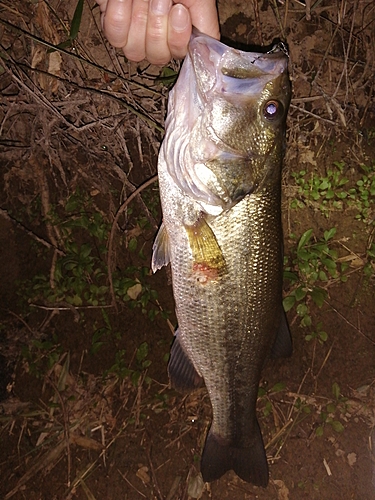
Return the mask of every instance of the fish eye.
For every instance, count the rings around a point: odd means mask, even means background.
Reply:
[[[283,112],[283,106],[279,101],[275,100],[270,100],[265,103],[265,104],[263,108],[263,113],[265,118],[270,121],[274,120],[280,116]]]

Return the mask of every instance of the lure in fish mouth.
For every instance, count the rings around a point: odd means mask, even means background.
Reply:
[[[282,273],[281,172],[285,143],[286,119],[291,93],[287,70],[288,58],[284,51],[275,49],[266,54],[245,52],[233,49],[205,35],[194,32],[178,79],[170,94],[165,137],[159,154],[158,169],[163,222],[154,243],[152,266],[153,272],[170,263],[178,323],[168,368],[172,386],[183,392],[189,392],[205,384],[212,404],[213,418],[202,455],[201,468],[203,479],[209,482],[219,478],[231,468],[244,480],[264,487],[268,482],[268,466],[261,433],[256,416],[256,403],[262,367],[270,353],[276,356],[290,356],[292,347],[290,334],[282,306]]]

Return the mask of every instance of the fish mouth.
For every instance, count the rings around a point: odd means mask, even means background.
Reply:
[[[284,44],[280,43],[276,45],[269,51],[265,53],[259,52],[248,52],[230,47],[219,41],[200,32],[194,28],[189,45],[189,52],[198,81],[201,87],[202,93],[213,90],[216,83],[220,82],[220,91],[224,94],[240,95],[259,94],[267,83],[273,80],[286,71],[289,58]]]

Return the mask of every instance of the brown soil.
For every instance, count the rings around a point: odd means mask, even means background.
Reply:
[[[2,188],[0,195],[0,467],[0,499],[132,499],[185,500],[190,499],[375,500],[375,300],[374,287],[375,257],[371,255],[374,227],[375,191],[355,205],[326,203],[299,192],[294,175],[307,170],[307,178],[325,178],[335,162],[342,162],[348,190],[364,177],[361,165],[368,165],[370,180],[375,170],[375,113],[374,86],[375,6],[372,0],[317,2],[308,21],[303,2],[224,0],[218,2],[223,36],[242,44],[269,45],[276,38],[286,39],[290,48],[293,98],[289,116],[283,207],[286,257],[292,260],[298,238],[311,227],[319,240],[329,228],[337,228],[332,247],[337,250],[336,263],[348,263],[345,281],[333,278],[317,283],[328,292],[321,308],[309,301],[313,326],[303,328],[295,307],[288,312],[294,343],[294,355],[289,359],[266,362],[257,409],[270,463],[270,484],[265,490],[243,482],[232,472],[208,486],[200,483],[199,458],[210,421],[210,402],[204,389],[185,398],[170,389],[165,365],[175,322],[168,270],[152,276],[148,272],[152,243],[160,217],[156,184],[151,184],[125,208],[123,203],[135,189],[155,174],[168,90],[158,79],[160,68],[130,64],[101,38],[94,2],[85,3],[79,35],[64,52],[50,51],[40,40],[56,45],[67,40],[75,7],[54,0],[50,3],[4,1],[0,8],[0,89],[0,169]],[[76,294],[80,303],[53,296],[60,260],[75,253],[70,246],[73,236],[78,249],[88,243],[96,268],[104,272],[95,276],[86,266],[79,276],[88,288]],[[128,275],[133,281],[133,299],[125,290],[126,303],[117,297],[115,306],[106,271],[109,265],[115,280]],[[83,296],[96,282],[106,291],[97,305]],[[78,189],[80,201],[87,195],[84,207],[66,210],[66,202]],[[97,227],[102,224],[105,238],[88,233],[85,216]],[[304,339],[320,329],[327,333],[327,339]],[[36,288],[36,276],[44,276],[44,288]],[[141,303],[146,289],[158,293]],[[286,296],[295,286],[285,281]],[[100,247],[110,242],[110,253]],[[65,222],[79,221],[74,229]],[[364,221],[356,218],[361,208]],[[169,311],[168,322],[161,314]]]

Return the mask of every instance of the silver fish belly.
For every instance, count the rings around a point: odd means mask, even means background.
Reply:
[[[187,393],[205,383],[212,404],[213,420],[202,455],[201,470],[204,481],[213,481],[232,468],[243,480],[262,486],[268,484],[268,466],[262,438],[256,415],[256,402],[262,366],[271,351],[276,356],[291,355],[291,339],[282,306],[282,235],[280,197],[281,189],[281,169],[285,139],[286,116],[291,93],[287,70],[288,59],[284,52],[275,50],[267,54],[249,53],[233,49],[205,35],[194,33],[180,75],[170,95],[165,137],[159,154],[158,171],[163,215],[163,222],[155,241],[152,263],[153,272],[171,262],[173,287],[178,325],[168,368],[172,386]]]

